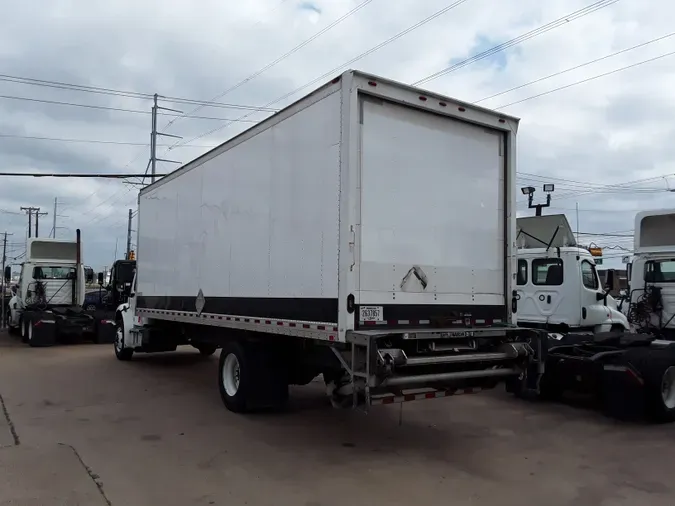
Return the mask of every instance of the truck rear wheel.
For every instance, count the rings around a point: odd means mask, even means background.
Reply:
[[[124,343],[124,328],[122,320],[118,320],[117,323],[116,334],[115,336],[114,347],[116,358],[121,361],[128,361],[132,359],[133,353],[133,349],[126,347]]]
[[[642,391],[644,413],[652,422],[663,423],[675,421],[675,347],[665,348],[636,348],[627,350],[623,356],[623,362],[637,371],[643,380]],[[616,395],[612,396],[617,404],[624,395]]]
[[[254,346],[244,342],[230,341],[223,346],[220,355],[218,381],[221,398],[227,409],[233,412],[241,413],[263,408],[281,408],[288,398],[288,383],[280,368],[271,361],[271,357],[262,346]]]

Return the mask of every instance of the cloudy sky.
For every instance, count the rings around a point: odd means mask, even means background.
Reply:
[[[565,212],[575,228],[577,204],[580,232],[617,234],[613,237],[582,235],[600,245],[630,249],[635,211],[675,205],[667,189],[675,187],[674,130],[675,92],[675,34],[668,16],[675,8],[664,0],[611,0],[574,15],[597,0],[369,0],[250,0],[243,2],[220,0],[23,1],[0,0],[0,158],[3,171],[84,172],[144,172],[149,156],[150,94],[250,106],[282,107],[349,67],[382,75],[468,101],[477,101],[513,88],[520,88],[480,102],[522,118],[519,140],[519,185],[540,187],[545,182],[556,183],[551,212]],[[57,237],[74,237],[76,227],[83,230],[85,262],[99,269],[124,253],[128,210],[135,207],[137,187],[114,181],[96,180],[5,178],[0,185],[0,231],[9,231],[9,257],[23,253],[27,220],[18,207],[34,205],[49,213],[40,220],[40,236],[51,233],[55,197],[58,203]],[[159,157],[187,162],[270,113],[239,108],[205,107],[161,98],[160,104],[200,118],[160,116],[159,129],[184,139],[160,138]],[[17,77],[135,92],[131,94],[94,93],[26,83]],[[468,64],[466,59],[526,34],[521,42]],[[357,57],[444,9],[441,14],[365,56]],[[159,174],[175,169],[175,164],[159,163]],[[619,264],[622,249],[613,249],[609,255]],[[46,103],[39,101],[63,102],[103,108]],[[422,81],[445,69],[450,70],[432,80]],[[640,63],[646,62],[605,76],[600,75]],[[524,200],[518,208],[527,213]]]

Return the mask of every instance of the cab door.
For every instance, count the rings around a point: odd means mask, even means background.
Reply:
[[[586,327],[607,324],[610,317],[610,312],[603,300],[598,300],[598,294],[604,295],[595,264],[588,259],[583,259],[579,265],[581,280],[581,316],[581,326]]]
[[[529,260],[522,259],[518,260],[517,292],[519,297],[518,310],[518,321],[524,324],[531,323],[549,324],[568,323],[560,319],[558,310],[564,299],[564,293],[562,289],[564,278],[563,259],[555,257],[543,257]]]

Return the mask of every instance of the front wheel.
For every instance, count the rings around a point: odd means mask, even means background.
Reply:
[[[114,347],[116,358],[121,361],[128,361],[132,359],[133,353],[133,349],[126,347],[124,341],[124,328],[122,320],[118,320],[117,324],[115,340],[114,343]]]

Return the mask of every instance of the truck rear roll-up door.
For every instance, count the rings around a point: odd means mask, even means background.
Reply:
[[[454,306],[458,308],[505,305],[505,223],[504,138],[502,133],[414,108],[362,96],[360,103],[360,134],[361,224],[358,305],[435,305]]]

